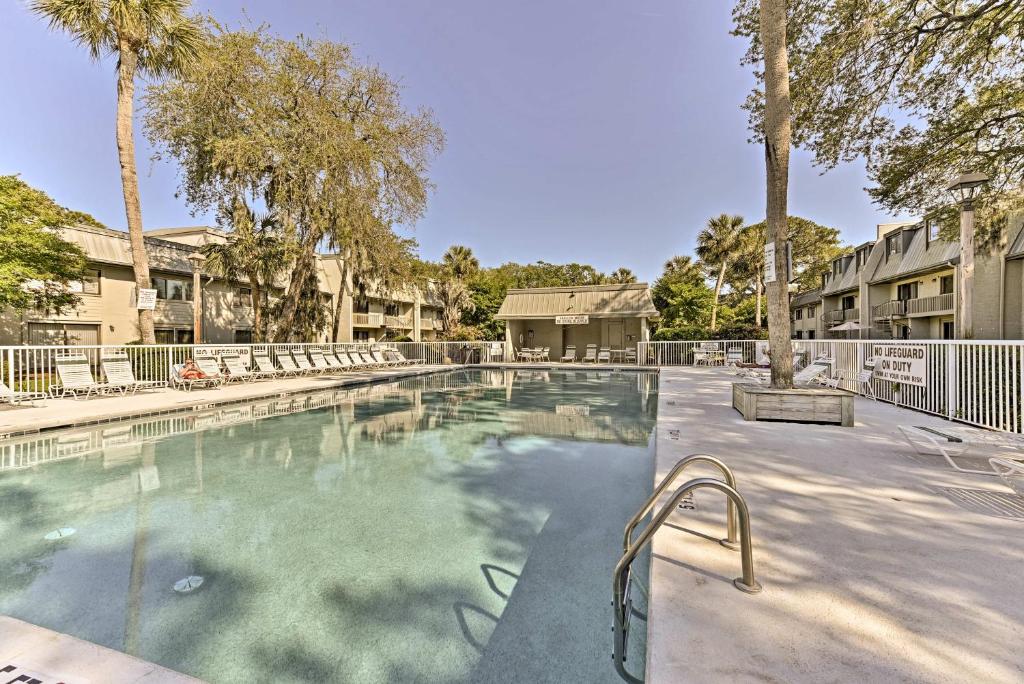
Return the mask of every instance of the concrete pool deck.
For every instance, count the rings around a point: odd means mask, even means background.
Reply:
[[[731,585],[740,572],[740,556],[707,539],[724,537],[725,504],[722,495],[705,489],[696,493],[697,511],[677,511],[653,540],[647,674],[648,682],[803,682],[834,681],[1021,682],[1024,672],[1024,504],[998,478],[957,473],[937,457],[918,456],[902,441],[897,425],[944,426],[946,420],[857,397],[855,427],[747,422],[730,406],[732,374],[725,369],[662,368],[659,386],[656,477],[659,481],[679,458],[700,451],[721,457],[732,469],[751,512],[755,567],[763,592],[745,595]],[[691,477],[712,473],[696,466]]]
[[[93,424],[115,420],[127,420],[156,414],[191,410],[195,407],[205,408],[290,393],[299,393],[392,381],[445,371],[463,369],[462,365],[423,365],[371,370],[232,383],[211,389],[196,388],[190,391],[167,388],[140,390],[134,395],[122,396],[117,394],[78,399],[69,398],[40,400],[36,406],[0,404],[0,439],[38,431]]]

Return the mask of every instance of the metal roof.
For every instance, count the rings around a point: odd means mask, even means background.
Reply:
[[[495,318],[500,319],[550,318],[561,315],[585,314],[596,318],[607,317],[641,317],[656,318],[659,314],[654,306],[646,283],[589,286],[518,289],[510,289]]]
[[[845,268],[838,278],[831,278],[822,290],[822,295],[826,296],[859,288],[859,282],[858,271],[856,268],[856,252],[839,257],[838,260],[847,262]]]
[[[879,240],[872,254],[873,259],[869,260],[868,267],[872,269],[867,272],[867,281],[873,283],[887,281],[929,270],[939,268],[951,262],[958,262],[960,254],[960,243],[938,239],[929,241],[927,231],[924,224],[918,224],[889,234],[895,235],[899,232],[913,231],[914,233],[907,246],[899,255],[891,255],[886,259],[885,254],[886,250],[885,239]]]
[[[81,247],[90,261],[131,267],[133,263],[128,234],[110,229],[87,226],[75,226],[61,229],[60,233],[62,238]],[[196,249],[192,246],[180,244],[152,237],[146,236],[145,241],[150,267],[153,270],[192,274],[192,266],[187,257]]]
[[[821,298],[821,289],[815,289],[815,290],[793,296],[791,303],[791,307],[799,307],[818,303]]]
[[[1024,221],[1021,224],[1017,226],[1017,234],[1010,247],[1007,253],[1007,258],[1010,259],[1024,257]]]

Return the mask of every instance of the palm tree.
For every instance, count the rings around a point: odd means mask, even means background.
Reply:
[[[621,267],[608,276],[608,282],[615,284],[622,284],[637,283],[637,277],[629,268]]]
[[[206,244],[200,250],[206,258],[204,266],[207,271],[230,280],[239,280],[242,275],[247,279],[252,291],[253,321],[253,340],[260,343],[266,339],[267,322],[266,315],[269,291],[277,279],[284,271],[289,258],[289,246],[283,235],[277,214],[273,211],[257,216],[242,199],[237,199],[232,208],[222,207],[217,222],[222,225],[229,225],[232,231],[226,242]]]
[[[664,275],[669,276],[673,276],[678,275],[683,277],[694,274],[700,270],[699,267],[690,256],[676,255],[667,260],[664,265]]]
[[[33,0],[30,5],[31,11],[49,20],[50,28],[67,32],[74,41],[86,47],[94,61],[111,54],[117,56],[117,97],[116,136],[126,214],[136,285],[138,289],[151,288],[147,253],[145,247],[137,177],[133,128],[134,89],[136,76],[159,77],[181,74],[198,59],[203,39],[203,30],[198,20],[185,14],[191,0]],[[155,344],[152,310],[139,309],[139,335],[143,343]]]
[[[787,46],[787,0],[761,0],[759,9],[760,35],[764,58],[764,113],[763,117],[766,170],[766,208],[767,240],[775,244],[775,273],[785,275],[787,267],[785,244],[788,238],[787,202],[792,109],[790,100],[788,51]],[[769,338],[771,351],[771,366],[772,386],[781,389],[792,388],[792,344],[790,338],[789,302],[787,277],[778,278],[767,286]]]
[[[715,330],[717,325],[717,315],[721,291],[729,262],[735,257],[734,253],[740,245],[740,231],[745,221],[741,216],[722,214],[709,220],[706,227],[698,234],[697,241],[696,254],[705,264],[718,270],[715,287],[711,321],[711,330]]]
[[[754,225],[745,227],[741,230],[739,247],[740,257],[744,265],[744,275],[753,281],[755,293],[755,324],[759,329],[762,324],[762,304],[764,288],[763,280],[765,261],[765,223],[759,223]]]
[[[458,280],[464,281],[478,271],[480,267],[479,261],[473,254],[471,248],[460,245],[452,245],[445,253],[442,258],[442,262],[446,271],[453,277]]]

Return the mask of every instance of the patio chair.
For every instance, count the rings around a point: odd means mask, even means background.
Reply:
[[[123,351],[104,352],[101,358],[101,365],[107,383],[115,389],[119,390],[123,395],[130,391],[133,395],[139,389],[148,389],[163,386],[167,383],[160,381],[140,381],[135,378],[134,371],[127,353]]]
[[[324,351],[323,355],[328,365],[332,371],[340,371],[345,370],[346,366],[341,363],[333,351]]]
[[[871,399],[877,402],[877,398],[874,392],[872,383],[874,371],[867,369],[855,372],[843,369],[839,369],[834,376],[823,383],[828,388],[839,389],[842,382],[849,382],[853,383],[856,390],[859,390],[862,395]]]
[[[268,352],[253,352],[253,358],[259,371],[267,377],[272,377],[294,375],[294,372],[276,366],[270,356]]]
[[[49,396],[45,392],[29,391],[17,391],[13,390],[0,379],[0,403],[6,402],[15,405],[28,401],[31,405],[36,406],[35,401],[46,398]]]
[[[733,347],[728,349],[726,353],[726,365],[734,367],[743,362],[743,353],[742,349]]]
[[[99,383],[94,379],[89,362],[84,354],[73,354],[65,356],[58,356],[55,362],[61,384],[50,386],[50,395],[56,397],[64,397],[70,394],[76,399],[83,391],[87,399],[94,393],[99,395],[117,387],[103,383]]]
[[[300,349],[301,350],[292,350],[290,354],[299,372],[305,374],[320,374],[322,371],[314,367],[310,362],[304,351]]]
[[[1021,460],[1024,456],[1018,453],[1004,457],[998,457],[990,458],[989,462],[992,468],[1001,479],[1019,496],[1024,497],[1024,460]]]
[[[373,369],[382,367],[372,356],[369,351],[360,351],[357,352],[360,359],[365,367]]]
[[[1001,473],[991,461],[1000,460],[1020,461],[1018,455],[1006,460],[1006,452],[988,460],[992,470],[971,469],[962,467],[955,462],[954,458],[984,458],[985,454],[968,454],[972,451],[989,450],[989,454],[1003,450],[1024,448],[1024,443],[1019,436],[1011,436],[1005,433],[997,433],[971,428],[950,427],[935,428],[902,425],[897,427],[910,445],[920,454],[941,455],[951,467],[959,472],[1000,477]]]
[[[422,359],[407,359],[402,352],[396,349],[391,350],[387,350],[386,354],[395,360],[407,365],[418,365],[426,362]]]
[[[567,362],[574,363],[576,360],[576,345],[567,345],[562,356],[560,358],[560,362]]]
[[[596,363],[606,363],[610,364],[611,360],[611,355],[610,348],[602,347],[597,354]]]
[[[702,347],[696,348],[693,353],[694,365],[697,366],[705,365],[706,366],[711,365],[711,356],[710,351]]]
[[[590,362],[597,363],[598,360],[597,355],[597,344],[588,344],[585,350],[584,356],[582,360],[583,363]]]
[[[635,348],[627,348],[624,352],[624,361],[628,363],[637,364],[637,352]]]
[[[250,382],[260,378],[272,377],[277,372],[269,373],[259,370],[251,370],[245,367],[240,356],[236,353],[221,354],[221,360],[227,370],[227,382],[237,381],[246,382]]]
[[[321,374],[334,370],[327,360],[322,350],[309,350],[308,357],[312,363],[312,367]]]
[[[381,367],[393,367],[403,365],[399,362],[390,360],[385,357],[380,350],[371,350],[370,353],[371,358]]]
[[[216,357],[203,355],[197,355],[195,358],[195,363],[199,370],[210,379],[222,384],[226,381],[226,377],[221,370],[220,365]]]
[[[171,366],[170,378],[172,387],[186,391],[191,391],[193,387],[219,387],[221,383],[219,378],[212,378],[208,377],[198,378],[184,378],[181,374],[184,368],[184,364],[178,363]]]
[[[540,351],[537,357],[537,361],[550,361],[550,347],[543,347]]]

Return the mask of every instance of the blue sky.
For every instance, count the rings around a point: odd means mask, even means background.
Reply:
[[[431,177],[436,186],[425,217],[411,230],[425,258],[436,259],[452,242],[470,245],[486,266],[508,261],[581,261],[607,271],[624,265],[652,281],[668,256],[692,252],[694,237],[709,217],[727,211],[757,222],[764,214],[764,171],[761,147],[747,143],[746,115],[739,107],[753,83],[749,71],[738,64],[745,44],[730,35],[730,3],[719,0],[523,0],[497,3],[486,0],[308,0],[291,2],[204,0],[194,6],[230,24],[267,22],[281,36],[309,35],[348,42],[360,59],[378,64],[402,83],[405,104],[432,108],[447,135],[447,147],[433,165]],[[67,206],[89,212],[114,229],[125,225],[113,134],[115,86],[112,61],[92,64],[84,51],[34,17],[20,1],[0,8],[0,60],[6,65],[0,121],[0,173],[17,173]],[[790,212],[842,229],[845,240],[854,244],[873,237],[875,224],[890,219],[871,204],[863,190],[868,183],[860,163],[822,174],[798,151],[792,162]],[[151,149],[137,136],[144,221],[147,228],[209,223],[210,216],[194,216],[175,194],[177,183],[173,163],[150,161]]]

